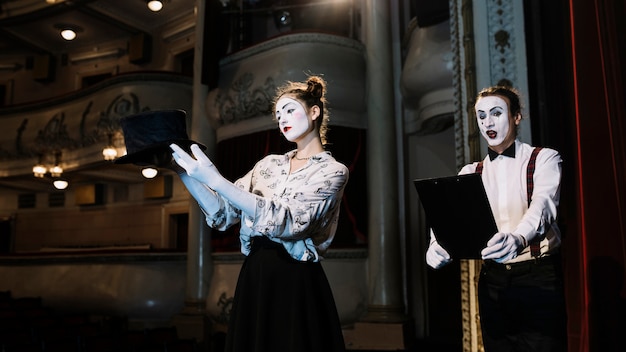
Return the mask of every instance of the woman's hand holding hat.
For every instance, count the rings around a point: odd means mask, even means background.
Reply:
[[[173,151],[172,156],[175,162],[186,171],[187,175],[205,185],[225,198],[236,207],[245,213],[250,215],[254,214],[255,207],[257,203],[257,196],[239,188],[222,176],[215,166],[203,152],[199,146],[195,144],[191,145],[191,151],[193,156],[190,155],[176,144],[169,145]]]
[[[197,144],[191,145],[191,150],[193,157],[176,144],[171,144],[170,147],[173,151],[172,156],[174,160],[179,166],[185,170],[188,175],[213,189],[218,185],[216,184],[224,180],[223,178],[215,166],[207,156],[203,152]]]

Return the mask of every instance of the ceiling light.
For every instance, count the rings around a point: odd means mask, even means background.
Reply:
[[[156,0],[149,0],[148,2],[147,0],[147,5],[150,10],[154,12],[157,12],[161,10],[163,6],[163,5],[162,1]]]
[[[76,38],[76,34],[77,35],[75,31],[71,29],[65,29],[60,32],[60,33],[62,37],[66,40],[70,41]]]
[[[62,190],[67,188],[69,184],[68,181],[62,179],[58,179],[54,181],[53,180],[53,184],[56,189]]]
[[[145,178],[151,179],[155,177],[158,173],[158,170],[154,168],[148,167],[145,168],[141,170],[142,174]]]
[[[77,36],[77,33],[81,32],[84,30],[80,27],[75,25],[63,23],[58,23],[54,25],[54,28],[60,31],[60,34],[62,38],[68,41],[74,40]]]

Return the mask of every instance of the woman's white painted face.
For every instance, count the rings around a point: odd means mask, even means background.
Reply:
[[[310,119],[304,106],[298,101],[292,98],[286,97],[282,97],[277,101],[276,106],[275,116],[278,122],[279,129],[288,141],[295,142],[300,137],[312,130],[313,126],[311,119]]]
[[[478,124],[481,133],[490,146],[498,146],[515,138],[511,124],[512,119],[510,119],[508,105],[504,99],[498,96],[488,96],[479,98],[475,106],[475,110]],[[514,119],[514,123],[518,123]]]

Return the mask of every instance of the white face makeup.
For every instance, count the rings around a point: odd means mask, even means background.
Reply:
[[[511,126],[511,120],[515,124],[519,123],[519,119],[510,119],[508,106],[507,102],[502,98],[498,96],[487,96],[479,99],[475,105],[475,109],[477,120],[481,134],[491,147],[503,146],[505,149],[515,139],[514,126]]]
[[[283,97],[277,101],[275,114],[279,128],[287,140],[293,142],[305,134],[313,129],[313,125],[307,114],[306,110],[302,104],[293,98]]]

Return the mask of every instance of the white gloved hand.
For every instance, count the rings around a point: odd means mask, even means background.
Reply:
[[[524,237],[518,234],[506,233],[497,232],[487,243],[487,247],[481,251],[482,259],[491,259],[499,263],[502,263],[510,260],[516,258],[519,252],[526,247],[526,241]]]
[[[189,176],[213,189],[220,182],[224,179],[215,166],[207,156],[203,152],[197,144],[190,145],[193,156],[190,155],[176,144],[171,144],[170,146],[173,151],[172,156],[175,162],[186,171]]]
[[[215,166],[210,160],[202,151],[198,145],[194,144],[191,146],[192,156],[175,144],[169,145],[173,151],[172,157],[177,164],[184,169],[189,176],[216,192],[227,200],[238,209],[249,215],[254,215],[257,203],[257,196],[236,186],[221,175]],[[201,204],[202,207],[206,206],[206,210],[216,203],[206,204]],[[193,184],[190,182],[184,182],[188,186]]]
[[[430,245],[426,253],[426,261],[428,265],[435,269],[438,269],[449,263],[452,259],[446,250],[435,240],[433,240]]]

